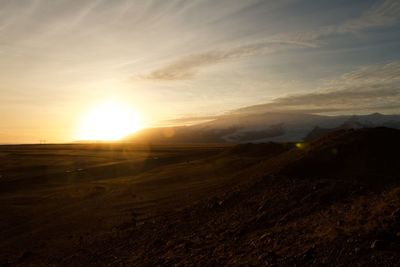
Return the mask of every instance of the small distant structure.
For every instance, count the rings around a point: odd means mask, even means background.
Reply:
[[[39,140],[39,144],[46,144],[47,142],[47,140]]]

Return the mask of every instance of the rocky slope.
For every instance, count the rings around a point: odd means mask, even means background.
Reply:
[[[400,164],[400,131],[386,128],[344,130],[331,133],[310,143],[298,144],[296,148],[282,152],[238,174],[232,187],[227,186],[216,194],[211,194],[202,201],[194,203],[188,208],[159,216],[141,226],[132,225],[118,232],[92,242],[76,254],[53,264],[70,266],[281,266],[393,266],[400,263],[398,256],[400,245],[400,186],[399,182]]]

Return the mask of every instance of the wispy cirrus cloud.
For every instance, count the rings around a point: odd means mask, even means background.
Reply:
[[[172,62],[149,73],[138,77],[144,80],[166,81],[185,80],[194,78],[202,69],[222,62],[254,55],[271,53],[296,47],[309,48],[314,48],[320,46],[320,39],[324,37],[336,34],[351,33],[375,27],[389,26],[399,21],[400,17],[400,2],[396,0],[387,0],[372,7],[363,13],[358,17],[347,21],[342,24],[322,27],[316,30],[303,32],[278,34],[271,36],[267,40],[221,50],[211,51],[185,56]]]
[[[167,81],[178,80],[185,80],[193,78],[204,68],[210,66],[226,61],[238,59],[254,55],[272,53],[284,49],[289,49],[295,47],[314,47],[313,43],[293,38],[295,39],[275,39],[270,41],[258,42],[230,48],[223,50],[219,50],[209,51],[202,53],[189,55],[147,74],[140,77],[145,80],[163,80]]]
[[[365,12],[359,17],[348,21],[343,24],[339,29],[340,31],[347,32],[352,32],[369,28],[376,27],[388,26],[394,24],[400,20],[400,2],[397,0],[386,0],[378,4]]]
[[[292,33],[285,33],[276,35],[275,38],[283,40],[285,39],[292,40],[298,40],[298,42],[312,43],[314,47],[320,46],[320,40],[325,37],[337,34],[354,33],[372,28],[390,26],[400,21],[400,1],[396,0],[384,0],[386,1],[381,1],[367,10],[358,17],[348,20],[341,24],[337,25],[325,26],[311,31]]]

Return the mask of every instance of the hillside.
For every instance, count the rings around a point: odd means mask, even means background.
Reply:
[[[69,261],[71,256],[88,250],[91,243],[114,234],[122,234],[124,230],[151,221],[161,212],[171,213],[176,209],[182,209],[207,196],[211,196],[225,189],[227,184],[232,185],[236,183],[233,179],[236,175],[256,165],[261,161],[279,154],[290,149],[292,145],[281,144],[245,145],[234,147],[227,145],[163,145],[152,146],[111,143],[92,144],[48,145],[16,145],[0,146],[0,211],[2,215],[0,222],[0,266],[57,266],[61,264],[72,265]],[[102,251],[104,247],[93,245],[96,251]]]
[[[152,153],[146,168],[138,173],[132,168],[127,173],[125,165],[113,165],[112,170],[100,164],[101,169],[89,172],[84,181],[64,187],[62,179],[58,184],[51,184],[39,193],[53,199],[53,203],[36,202],[36,212],[44,213],[37,208],[44,204],[51,214],[58,214],[62,220],[43,218],[34,223],[41,223],[40,227],[32,223],[26,226],[34,232],[22,234],[22,221],[6,232],[4,225],[2,234],[8,236],[19,233],[17,243],[3,243],[3,255],[11,255],[3,258],[4,266],[263,266],[348,266],[356,263],[361,266],[392,266],[398,264],[398,252],[400,248],[400,155],[400,130],[381,128],[335,131],[309,143],[283,144],[268,143],[206,148],[184,147],[154,147]],[[20,208],[27,205],[26,198],[20,199],[21,190],[15,196],[10,192],[1,194],[4,204],[11,201]],[[59,190],[83,196],[68,197],[74,204],[65,206]],[[97,174],[109,172],[102,180],[93,180]],[[50,209],[50,205],[62,208],[63,215]],[[20,251],[17,257],[11,256],[13,248]],[[32,220],[26,213],[24,222]],[[113,157],[125,155],[112,152]],[[23,189],[31,195],[33,189]],[[87,224],[77,219],[85,217]],[[103,223],[95,224],[94,217]],[[15,214],[16,223],[21,214]],[[161,160],[159,164],[150,163],[156,160]]]
[[[92,242],[84,252],[78,252],[62,263],[67,266],[79,266],[83,264],[91,266],[276,266],[312,265],[345,266],[356,264],[363,266],[392,266],[398,264],[398,252],[400,248],[400,186],[399,182],[400,160],[400,131],[386,128],[344,130],[332,133],[314,141],[280,153],[238,173],[232,186],[227,186],[217,194],[203,199],[182,210],[171,213],[160,213],[158,217],[139,227],[133,225],[121,231]],[[248,152],[251,148],[232,149],[230,153],[236,150]]]

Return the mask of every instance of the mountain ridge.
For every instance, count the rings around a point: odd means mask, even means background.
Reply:
[[[235,114],[223,115],[211,121],[188,126],[162,127],[145,129],[125,139],[128,141],[135,142],[158,143],[237,143],[286,142],[297,142],[303,140],[307,141],[311,138],[317,137],[326,132],[343,129],[354,129],[378,127],[386,127],[400,129],[400,115],[386,115],[378,113],[373,113],[365,115],[345,115],[331,116],[302,113],[284,112],[268,112],[270,113],[250,114]]]

